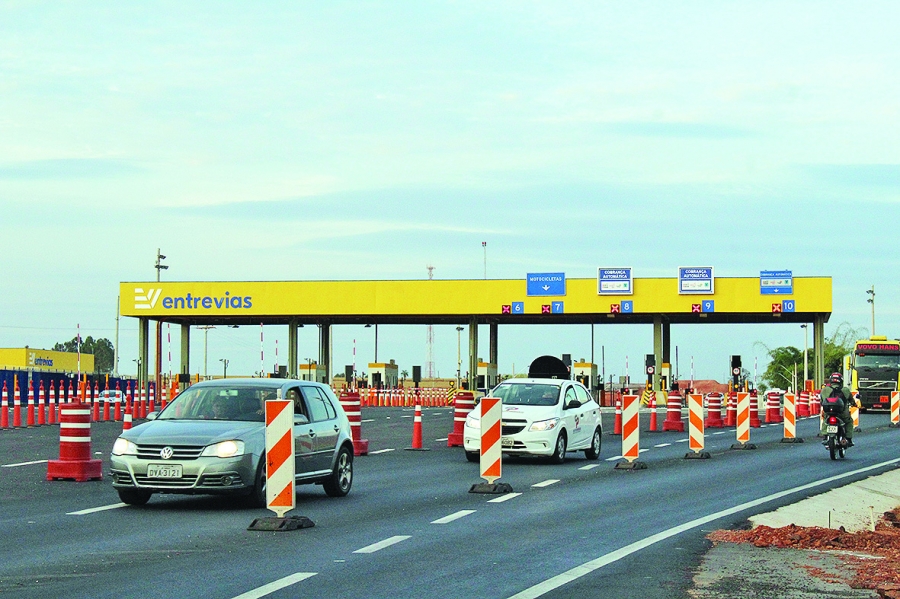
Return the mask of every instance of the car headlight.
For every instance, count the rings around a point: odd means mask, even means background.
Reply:
[[[534,432],[543,431],[553,430],[557,425],[559,421],[559,417],[546,420],[533,422],[529,429],[529,430]]]
[[[467,416],[465,422],[465,426],[469,428],[480,429],[480,418],[476,415],[471,412]]]
[[[137,455],[137,444],[120,437],[115,442],[112,449],[112,455]]]
[[[211,457],[228,458],[244,454],[245,448],[244,442],[239,440],[229,440],[205,447],[201,454],[201,457]]]

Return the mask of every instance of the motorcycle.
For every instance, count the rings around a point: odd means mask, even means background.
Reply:
[[[828,448],[831,460],[835,460],[838,455],[842,460],[845,456],[845,452],[848,447],[845,431],[844,422],[837,416],[833,414],[825,416],[825,439],[823,444]]]

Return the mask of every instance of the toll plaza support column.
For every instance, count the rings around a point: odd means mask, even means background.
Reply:
[[[655,363],[660,365],[665,362],[663,354],[663,328],[662,317],[658,315],[654,316],[653,329],[653,343]],[[660,389],[660,369],[656,368],[652,378],[652,388],[655,390]]]
[[[139,384],[146,385],[149,373],[149,318],[143,317],[139,317],[139,339],[138,368],[137,374]]]
[[[814,375],[814,389],[820,389],[824,386],[825,376],[824,366],[825,362],[824,349],[825,345],[824,322],[823,316],[817,315],[815,318],[813,334],[814,352],[814,364],[815,368]]]
[[[477,319],[471,318],[469,322],[469,369],[467,378],[469,390],[475,392],[475,385],[477,381],[478,355],[478,324]]]
[[[325,368],[325,374],[326,380],[317,382],[330,383],[331,367],[330,361],[331,349],[331,336],[330,334],[331,324],[326,322],[319,324],[319,363],[323,364]]]
[[[180,368],[179,373],[190,376],[190,324],[181,324],[181,335],[180,344],[181,348],[180,363]]]
[[[299,366],[298,355],[298,323],[296,317],[289,320],[288,333],[288,358],[288,366],[287,370],[289,378],[294,379],[298,378],[298,370]]]

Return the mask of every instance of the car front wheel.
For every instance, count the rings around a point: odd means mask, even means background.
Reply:
[[[152,494],[151,492],[135,489],[126,489],[117,489],[120,500],[127,505],[137,505],[135,506],[145,505],[149,500]]]
[[[323,483],[323,487],[327,495],[334,497],[342,497],[348,494],[352,486],[353,468],[353,453],[348,447],[344,446],[339,451],[335,466],[331,474]]]
[[[561,431],[556,441],[554,452],[550,458],[550,462],[558,464],[562,464],[565,460],[567,445],[567,439],[565,431]]]

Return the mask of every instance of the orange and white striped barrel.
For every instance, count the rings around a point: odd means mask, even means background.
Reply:
[[[812,415],[810,408],[810,395],[808,391],[804,390],[799,392],[799,400],[797,405],[796,414],[797,417],[808,417]]]
[[[736,437],[737,441],[743,445],[749,441],[750,437],[749,415],[750,407],[750,398],[749,393],[745,392],[737,392]]]
[[[361,439],[361,401],[359,393],[355,391],[345,391],[340,394],[339,401],[347,417],[350,424],[355,456],[368,455],[368,439]]]
[[[91,410],[89,405],[76,403],[61,405],[60,414],[60,459],[48,461],[47,480],[66,479],[73,479],[80,482],[102,478],[102,462],[98,459],[91,459]]]
[[[634,462],[639,456],[639,413],[640,397],[636,395],[625,395],[622,399],[622,455],[629,462]]]
[[[289,400],[277,399],[265,401],[266,475],[267,479],[266,490],[266,506],[280,518],[295,507],[296,501],[294,487],[295,465],[295,442],[293,430],[293,402]]]
[[[464,429],[466,419],[469,413],[474,408],[475,402],[474,394],[469,391],[460,391],[455,395],[454,410],[454,429],[448,436],[447,447],[462,446]]]
[[[688,394],[689,421],[689,448],[696,453],[702,452],[705,447],[703,408],[703,399],[701,394]]]
[[[792,393],[786,393],[784,397],[784,419],[783,423],[784,429],[784,439],[791,440],[796,438],[796,416],[795,395]]]
[[[900,426],[900,391],[892,391],[891,394],[891,424],[895,427]]]
[[[480,460],[480,475],[491,484],[501,476],[502,449],[501,442],[502,424],[501,426],[502,404],[501,398],[485,397],[480,400],[481,417]]]

